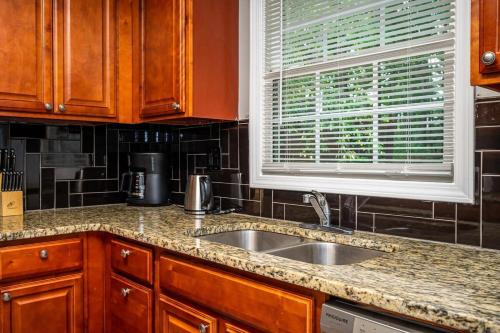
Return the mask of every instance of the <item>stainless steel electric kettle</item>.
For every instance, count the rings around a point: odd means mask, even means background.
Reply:
[[[203,215],[208,211],[212,211],[214,207],[214,203],[212,189],[212,182],[210,176],[206,175],[189,175],[187,183],[186,188],[184,203],[184,211],[190,214]]]

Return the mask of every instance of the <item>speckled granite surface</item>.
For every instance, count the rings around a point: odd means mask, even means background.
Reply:
[[[186,215],[178,207],[152,208],[136,208],[123,205],[113,205],[99,207],[30,212],[22,218],[4,218],[0,223],[0,246],[8,245],[9,240],[22,239],[87,231],[104,231],[247,271],[320,291],[350,300],[372,305],[395,312],[471,332],[500,332],[500,251],[487,250],[406,239],[396,237],[362,233],[346,236],[299,228],[298,224],[234,214],[221,216],[209,216],[199,219]],[[257,253],[194,238],[192,236],[237,229],[254,229],[279,232],[381,250],[387,252],[383,256],[357,264],[341,266],[323,266],[302,263],[261,253]]]

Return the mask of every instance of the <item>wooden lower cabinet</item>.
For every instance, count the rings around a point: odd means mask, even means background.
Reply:
[[[151,249],[127,242],[115,239],[111,241],[111,250],[110,258],[112,270],[126,276],[130,276],[143,282],[149,284],[153,284],[153,253]]]
[[[78,333],[83,332],[83,315],[84,311],[83,294],[83,278],[81,273],[67,276],[16,284],[0,288],[2,299],[0,305],[1,333]]]
[[[159,304],[159,333],[216,333],[218,330],[218,322],[217,318],[213,316],[188,305],[161,294]]]
[[[295,333],[295,332],[308,333],[314,332],[315,302],[314,297],[290,291],[224,271],[201,264],[171,256],[160,256],[159,263],[159,283],[161,288],[208,308],[226,317],[233,318],[263,331]]]
[[[133,282],[118,275],[112,273],[110,285],[110,325],[109,332],[118,333],[152,333],[153,321],[153,291],[150,289]]]
[[[245,328],[239,324],[236,324],[225,321],[221,321],[220,324],[220,333],[255,333],[256,331],[257,330],[252,330],[248,328]]]

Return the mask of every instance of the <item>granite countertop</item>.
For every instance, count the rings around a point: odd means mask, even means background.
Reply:
[[[87,208],[79,208],[29,212],[23,218],[15,217],[3,218],[0,224],[0,246],[6,246],[5,241],[88,231],[103,231],[275,279],[316,290],[342,298],[375,306],[402,314],[470,332],[500,332],[500,251],[481,249],[463,246],[412,240],[398,237],[359,232],[351,236],[300,228],[298,223],[260,218],[237,214],[221,215],[209,215],[201,219],[186,215],[179,207],[145,208],[112,205]],[[266,230],[386,251],[383,256],[354,265],[325,266],[303,263],[197,239],[192,236],[242,229]]]

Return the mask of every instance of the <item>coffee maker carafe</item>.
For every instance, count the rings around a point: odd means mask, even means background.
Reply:
[[[150,206],[164,205],[169,204],[170,197],[169,178],[169,171],[170,167],[167,154],[161,153],[129,153],[128,160],[129,171],[122,174],[121,190],[127,193],[127,197],[126,202],[131,205]]]

